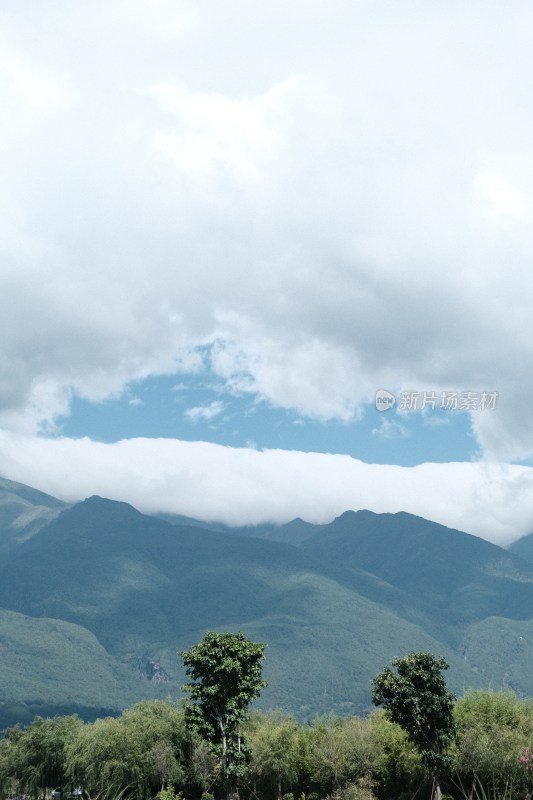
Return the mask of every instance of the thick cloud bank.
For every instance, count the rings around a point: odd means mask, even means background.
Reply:
[[[95,443],[89,440],[48,439],[0,433],[0,475],[27,483],[63,499],[73,501],[95,494],[126,501],[146,512],[174,512],[212,521],[222,521],[232,525],[260,523],[266,521],[285,522],[298,516],[312,522],[328,522],[345,510],[366,508],[378,512],[407,511],[502,544],[507,543],[533,530],[533,516],[530,499],[533,488],[533,468],[485,463],[425,464],[411,468],[382,465],[370,465],[346,456],[273,450],[236,449],[207,443],[157,439],[131,439],[112,444]]]
[[[0,14],[0,97],[3,119],[0,152],[0,427],[30,434],[54,424],[76,394],[96,400],[119,394],[129,382],[146,376],[209,367],[234,391],[245,391],[313,417],[350,420],[379,387],[398,389],[499,391],[498,411],[474,417],[474,432],[486,456],[503,460],[533,455],[532,295],[533,106],[528,101],[533,70],[533,14],[530,2],[400,3],[390,0],[252,3],[242,0],[219,3],[105,0],[79,4],[60,0],[54,4],[4,1]],[[465,466],[481,493],[491,469]],[[263,465],[277,456],[245,454]],[[510,469],[508,487],[527,473]],[[429,467],[418,474],[426,497]]]

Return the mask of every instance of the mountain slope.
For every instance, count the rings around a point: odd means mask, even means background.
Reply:
[[[58,516],[67,505],[57,499],[22,484],[0,478],[0,555],[4,555],[26,539],[32,536]]]
[[[98,713],[107,714],[135,701],[140,690],[147,690],[143,681],[106,652],[90,632],[76,625],[58,620],[44,618],[36,619],[12,611],[0,610],[0,673],[2,677],[0,692],[0,730],[18,721],[27,723],[36,714],[57,713],[59,708],[64,713],[79,713],[84,716],[94,716]]]
[[[33,536],[15,544],[0,564],[0,606],[4,608],[7,649],[2,650],[2,619],[0,615],[0,667],[9,676],[7,694],[0,701],[0,718],[12,708],[33,708],[36,697],[43,707],[67,708],[77,696],[69,686],[79,684],[78,700],[85,716],[93,716],[97,707],[111,707],[147,696],[180,696],[185,677],[177,652],[197,642],[207,629],[242,630],[253,639],[268,643],[265,675],[270,682],[259,703],[264,707],[281,707],[303,718],[326,712],[355,713],[370,708],[370,679],[395,657],[411,650],[426,650],[446,657],[451,667],[446,679],[458,694],[471,686],[513,687],[520,695],[533,694],[528,658],[533,649],[533,565],[483,540],[407,514],[346,513],[328,525],[316,526],[297,519],[285,526],[207,530],[193,520],[168,521],[143,515],[127,504],[94,497],[66,509]],[[26,653],[17,678],[17,652]],[[64,664],[74,681],[64,681]],[[36,656],[31,658],[33,636]]]
[[[403,512],[395,514],[375,514],[369,511],[345,513],[302,543],[302,549],[324,563],[340,563],[370,572],[410,597],[412,604],[423,609],[433,628],[433,634],[457,646],[465,628],[486,617],[498,616],[524,620],[533,616],[533,566],[515,555],[480,538],[466,534]]]
[[[30,615],[67,620],[90,630],[110,655],[135,672],[141,659],[159,659],[169,679],[164,691],[177,691],[184,677],[176,651],[197,641],[206,629],[240,629],[269,644],[266,674],[271,683],[261,702],[268,706],[282,706],[296,713],[309,715],[334,709],[353,712],[369,707],[369,680],[386,662],[409,649],[424,649],[445,654],[452,664],[452,681],[457,685],[477,683],[467,664],[425,631],[338,581],[302,550],[286,544],[207,531],[197,527],[175,526],[141,514],[126,504],[92,498],[69,509],[36,536],[17,547],[0,572],[0,606]],[[376,580],[366,575],[369,584]]]
[[[222,523],[213,523],[203,522],[186,516],[170,514],[157,514],[157,518],[162,519],[174,525],[202,527],[209,530],[235,535],[265,539],[282,542],[289,544],[298,545],[318,531],[323,526],[313,524],[297,518],[285,524],[279,525],[272,523],[232,527]]]
[[[520,557],[529,562],[533,563],[533,532],[521,538],[514,542],[508,547],[508,551],[514,555]]]

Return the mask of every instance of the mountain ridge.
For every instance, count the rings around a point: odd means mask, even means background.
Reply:
[[[14,548],[21,542],[31,537],[57,517],[68,505],[57,499],[40,491],[19,483],[0,477],[0,556],[4,555]]]
[[[212,530],[195,520],[170,521],[141,513],[128,504],[94,496],[71,506],[62,505],[54,518],[29,538],[15,542],[0,566],[0,604],[8,631],[16,619],[29,619],[31,625],[44,625],[39,636],[46,637],[44,619],[76,627],[75,642],[65,648],[65,661],[83,659],[84,642],[93,642],[91,653],[122,677],[124,697],[179,695],[184,673],[176,653],[197,641],[207,629],[240,629],[254,639],[269,643],[265,671],[270,684],[259,702],[265,707],[281,707],[304,719],[333,709],[340,713],[357,713],[370,708],[369,679],[395,656],[413,649],[428,649],[450,660],[449,680],[455,691],[488,685],[514,688],[522,696],[533,694],[533,681],[520,653],[533,652],[533,564],[482,539],[408,514],[380,515],[369,511],[347,512],[320,527],[298,519],[284,525],[257,529]],[[59,708],[61,696],[49,688],[62,681],[51,664],[49,676],[28,667],[42,702],[52,700]],[[158,662],[168,682],[155,687],[138,665]],[[88,716],[95,696],[89,684],[78,697]],[[513,655],[510,661],[492,652],[491,642],[497,640]],[[13,486],[0,484],[0,508],[3,493],[13,494]],[[100,698],[102,707],[118,702],[109,694]],[[11,702],[26,702],[20,692],[13,688]]]

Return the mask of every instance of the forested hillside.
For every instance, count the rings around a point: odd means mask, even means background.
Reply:
[[[187,648],[208,629],[241,630],[254,640],[268,642],[265,676],[270,681],[258,704],[263,708],[281,708],[303,719],[333,710],[345,715],[369,710],[369,681],[382,665],[410,650],[428,651],[446,657],[450,665],[449,684],[458,694],[470,687],[511,687],[521,696],[533,695],[533,680],[529,667],[533,653],[533,565],[513,554],[483,540],[413,516],[347,512],[327,526],[316,526],[297,520],[284,526],[266,526],[229,531],[222,526],[210,531],[197,522],[183,519],[169,521],[144,515],[126,504],[95,497],[67,508],[12,482],[1,484],[0,500],[16,496],[39,516],[45,507],[54,517],[35,531],[31,512],[26,527],[19,520],[16,537],[11,536],[13,522],[4,519],[1,534],[11,542],[0,566],[0,665],[6,678],[0,701],[0,724],[10,724],[15,716],[41,709],[79,708],[84,717],[96,716],[101,708],[120,709],[140,698],[179,697],[184,677],[176,651]]]

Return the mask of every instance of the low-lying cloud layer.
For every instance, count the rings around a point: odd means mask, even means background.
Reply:
[[[267,521],[282,523],[299,516],[311,522],[328,522],[345,510],[366,508],[378,512],[406,511],[482,537],[504,545],[533,530],[533,517],[530,500],[533,489],[533,469],[528,467],[483,463],[427,464],[411,468],[383,465],[369,465],[347,456],[276,450],[261,451],[231,448],[204,442],[187,442],[165,439],[131,439],[112,444],[95,443],[89,440],[48,439],[0,433],[0,474],[29,484],[67,501],[76,501],[94,493],[128,502],[145,512],[174,512],[209,521],[222,521],[231,525],[256,524]]]
[[[497,390],[498,411],[474,417],[474,432],[485,455],[500,460],[532,456],[533,227],[529,224],[533,194],[533,109],[527,101],[533,70],[533,12],[528,2],[426,3],[277,0],[268,4],[103,0],[81,4],[6,2],[0,13],[0,63],[3,128],[0,151],[0,427],[30,434],[54,424],[76,394],[96,400],[119,394],[129,382],[151,375],[210,366],[233,391],[246,391],[313,417],[351,419],[377,388]],[[492,467],[464,466],[482,494]],[[530,473],[510,470],[503,492]],[[264,465],[274,454],[245,454]],[[337,512],[346,505],[344,497],[326,507]]]

